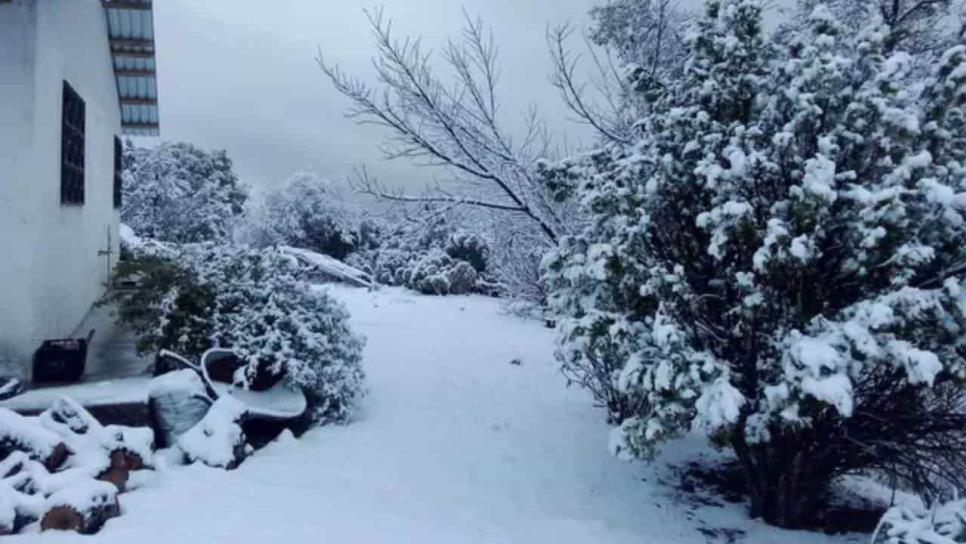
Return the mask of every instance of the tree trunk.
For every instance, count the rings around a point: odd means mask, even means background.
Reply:
[[[742,467],[750,503],[750,516],[763,519],[768,524],[787,529],[801,529],[814,517],[816,509],[827,488],[830,476],[821,468],[827,466],[824,459],[805,459],[810,449],[807,443],[797,437],[784,436],[771,442],[762,444],[748,444],[743,437],[736,436],[730,441]]]

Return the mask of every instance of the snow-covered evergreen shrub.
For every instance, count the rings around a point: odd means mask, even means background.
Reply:
[[[342,260],[356,247],[358,219],[346,202],[340,190],[330,182],[307,172],[299,172],[286,182],[283,187],[269,192],[248,211],[246,234],[256,246],[287,245],[322,253]]]
[[[470,293],[478,291],[478,279],[476,270],[468,262],[452,258],[446,252],[432,248],[429,252],[407,263],[409,267],[406,271],[408,275],[405,284],[422,293],[440,295]]]
[[[274,248],[263,249],[206,243],[180,245],[147,245],[136,251],[132,259],[121,267],[120,275],[139,275],[143,288],[134,296],[121,295],[121,319],[139,332],[141,349],[168,349],[195,358],[211,347],[232,348],[248,364],[245,374],[250,384],[262,373],[284,376],[289,385],[301,389],[306,395],[315,420],[320,423],[345,421],[351,416],[354,402],[363,391],[364,374],[360,362],[364,341],[349,328],[347,310],[325,292],[313,288],[302,279],[303,270],[295,259]]]
[[[396,286],[404,286],[425,294],[438,295],[492,292],[493,286],[488,274],[490,250],[485,240],[479,236],[448,224],[445,219],[438,218],[425,223],[406,225],[392,229],[383,229],[383,238],[378,247],[361,250],[349,256],[347,262],[369,272],[379,283]]]
[[[957,500],[940,505],[933,509],[925,511],[904,506],[898,506],[891,508],[884,514],[872,539],[872,544],[966,544],[966,500]]]
[[[620,423],[613,446],[622,453],[648,457],[667,438],[696,428],[734,452],[744,469],[753,514],[780,526],[799,526],[815,510],[832,478],[856,470],[885,469],[907,484],[934,493],[966,483],[966,417],[964,407],[966,304],[963,281],[966,248],[966,47],[954,47],[941,55],[916,57],[930,75],[918,77],[910,55],[892,47],[887,28],[873,24],[859,33],[849,32],[820,5],[803,28],[768,37],[762,33],[760,5],[752,0],[711,0],[689,43],[689,59],[684,75],[658,94],[639,123],[641,138],[632,146],[615,145],[563,163],[545,173],[558,190],[575,192],[593,221],[582,233],[566,238],[546,263],[552,307],[562,315],[560,357],[570,377],[595,389]]]
[[[182,243],[229,240],[247,197],[246,191],[241,185],[225,151],[206,152],[188,143],[163,143],[153,148],[136,147],[129,143],[124,147],[123,164],[123,186],[121,220],[142,236],[158,240]]]

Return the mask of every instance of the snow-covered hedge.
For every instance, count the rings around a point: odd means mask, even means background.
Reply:
[[[314,289],[302,279],[304,270],[296,259],[276,248],[254,249],[244,246],[208,244],[171,245],[147,243],[134,250],[131,258],[119,268],[120,276],[137,276],[143,286],[135,296],[120,294],[120,317],[139,333],[141,350],[167,349],[196,359],[211,347],[231,348],[246,362],[245,377],[250,384],[258,377],[282,376],[290,386],[301,389],[306,394],[314,422],[344,422],[350,417],[356,400],[363,392],[364,375],[360,362],[364,340],[349,328],[347,310],[324,291]]]

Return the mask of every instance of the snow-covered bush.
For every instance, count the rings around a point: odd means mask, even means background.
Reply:
[[[381,244],[375,248],[363,249],[349,256],[347,262],[370,273],[377,282],[388,285],[407,287],[425,294],[438,295],[493,292],[494,287],[488,273],[490,251],[489,246],[483,238],[451,225],[443,218],[435,218],[428,221],[405,225],[393,229],[385,228]]]
[[[232,167],[232,162],[224,151],[206,152],[188,143],[173,143],[167,142],[153,148],[140,148],[129,143],[124,147],[121,220],[142,236],[158,240],[183,243],[230,239],[247,197],[246,191],[241,185]]]
[[[145,244],[119,270],[120,276],[139,276],[142,287],[135,296],[120,294],[120,318],[138,333],[141,350],[168,349],[196,359],[211,346],[233,349],[247,364],[245,373],[248,383],[267,376],[282,376],[290,386],[301,389],[306,395],[314,420],[319,423],[344,422],[351,416],[354,402],[362,392],[364,375],[360,364],[363,339],[350,330],[346,309],[323,291],[314,289],[302,279],[303,271],[297,260],[277,248],[253,249],[246,246],[206,244],[167,245]]]
[[[296,174],[280,188],[266,193],[260,201],[253,203],[247,215],[246,236],[250,238],[251,243],[258,246],[287,245],[326,254],[342,260],[357,246],[357,231],[359,221],[347,203],[340,190],[330,182],[309,173],[301,172]]]
[[[641,137],[631,146],[616,145],[561,163],[545,172],[558,190],[576,193],[593,220],[581,234],[565,238],[546,264],[552,307],[562,315],[560,357],[571,378],[604,392],[598,395],[620,422],[613,446],[622,453],[648,457],[667,438],[696,428],[735,453],[744,471],[753,514],[780,526],[799,526],[813,513],[834,477],[859,470],[886,470],[906,484],[936,495],[966,483],[966,416],[962,412],[966,371],[966,285],[966,46],[915,59],[930,75],[913,70],[913,57],[894,47],[888,28],[874,23],[858,33],[848,31],[820,5],[802,28],[767,37],[763,32],[759,3],[749,0],[710,0],[691,37],[685,74],[658,94],[639,123]]]
[[[872,544],[959,544],[966,543],[966,500],[957,500],[940,505],[932,510],[926,511],[905,506],[898,506],[891,508],[884,514],[872,539]]]

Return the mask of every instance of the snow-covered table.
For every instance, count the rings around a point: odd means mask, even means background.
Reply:
[[[281,383],[265,391],[253,391],[218,382],[210,382],[218,397],[229,396],[239,401],[245,406],[248,417],[281,421],[294,419],[299,417],[305,412],[307,405],[306,398],[302,392],[293,390]]]

